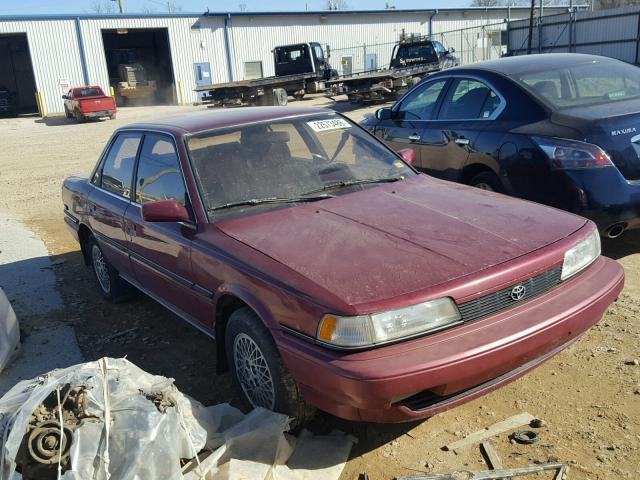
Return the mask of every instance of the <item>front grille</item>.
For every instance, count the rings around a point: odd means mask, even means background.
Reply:
[[[458,306],[463,322],[467,322],[491,315],[510,308],[538,295],[545,293],[560,283],[562,268],[558,267],[504,289],[474,300],[460,304]],[[523,286],[525,289],[525,294],[521,299],[517,300],[512,299],[511,293],[515,286]]]

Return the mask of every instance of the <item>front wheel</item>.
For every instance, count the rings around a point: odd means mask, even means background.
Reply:
[[[234,312],[230,317],[226,332],[225,342],[227,357],[235,382],[245,402],[253,408],[260,407],[285,414],[293,418],[292,429],[301,427],[311,419],[315,409],[304,402],[297,385],[284,365],[271,335],[258,316],[249,308],[243,308]]]
[[[503,190],[501,183],[498,177],[492,172],[485,171],[480,173],[476,175],[469,181],[469,185],[483,190],[495,192],[502,192]]]

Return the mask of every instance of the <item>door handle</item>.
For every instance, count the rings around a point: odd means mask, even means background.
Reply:
[[[459,137],[455,139],[455,143],[459,144],[460,145],[468,145],[470,144],[470,140],[463,137]]]
[[[408,138],[410,141],[415,142],[420,141],[421,138],[420,135],[416,134],[413,134],[408,137]]]

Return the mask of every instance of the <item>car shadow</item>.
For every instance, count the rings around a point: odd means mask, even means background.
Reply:
[[[49,127],[65,126],[66,125],[88,123],[94,123],[98,122],[105,121],[104,119],[90,119],[83,122],[79,122],[74,118],[67,118],[63,115],[57,115],[55,116],[49,116],[35,120],[35,123],[44,124]]]
[[[608,257],[618,260],[630,255],[640,252],[640,230],[632,230],[624,233],[619,237],[615,239],[602,238],[602,254]]]
[[[116,304],[108,303],[100,295],[91,269],[85,266],[81,253],[76,251],[63,254],[20,261],[0,265],[0,277],[3,289],[9,280],[20,282],[21,273],[39,269],[51,270],[55,273],[57,289],[62,297],[65,306],[61,309],[35,314],[15,309],[24,335],[48,326],[63,325],[73,326],[80,349],[86,362],[98,360],[103,357],[125,358],[149,373],[173,378],[178,389],[206,405],[228,403],[246,412],[247,408],[234,386],[230,373],[216,373],[216,341],[191,326],[142,293],[136,292],[130,300]],[[400,424],[375,424],[347,421],[318,411],[307,428],[318,435],[340,430],[357,437],[359,441],[352,449],[351,458],[359,456],[407,433],[420,422]]]

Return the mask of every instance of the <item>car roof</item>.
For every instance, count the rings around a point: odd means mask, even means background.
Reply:
[[[137,123],[126,125],[121,129],[152,130],[159,130],[191,134],[221,128],[264,121],[314,114],[331,113],[336,113],[328,109],[309,107],[241,107],[237,108],[227,108],[211,109],[158,119],[151,122]]]
[[[482,70],[489,71],[508,76],[515,75],[526,72],[534,71],[553,70],[581,64],[599,62],[610,62],[615,60],[610,58],[594,55],[570,53],[545,53],[541,54],[536,54],[506,57],[498,59],[479,62],[471,65],[456,67],[446,71],[449,72],[456,70]]]

